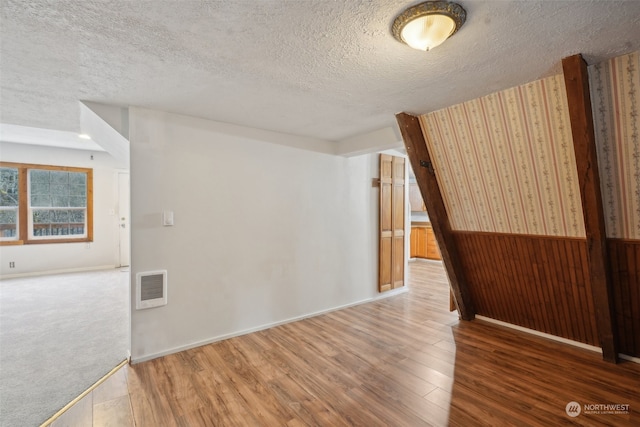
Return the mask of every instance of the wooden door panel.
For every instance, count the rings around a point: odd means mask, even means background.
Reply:
[[[404,232],[401,236],[394,236],[393,240],[392,263],[391,261],[392,269],[392,275],[391,280],[392,284],[392,288],[398,288],[404,286],[404,259],[405,245]]]
[[[404,286],[405,235],[405,225],[406,219],[405,212],[406,208],[405,187],[405,173],[406,169],[404,157],[392,157],[392,168],[393,172],[392,181],[392,225],[393,229],[392,264],[392,288],[396,288]]]
[[[379,291],[381,292],[392,289],[392,237],[393,233],[392,222],[392,217],[393,213],[392,208],[392,192],[393,188],[392,181],[392,156],[386,155],[380,155],[380,196],[379,205],[380,209],[379,218],[379,225],[380,229],[379,240]]]
[[[401,231],[404,233],[405,221],[405,207],[404,186],[396,184],[394,179],[393,190],[392,194],[393,200],[392,225],[395,233]]]
[[[418,230],[415,226],[411,228],[410,243],[410,257],[414,259],[417,255],[417,241],[418,235],[417,237]]]
[[[391,271],[392,263],[391,261],[392,257],[392,241],[391,237],[381,238],[380,245],[380,269],[379,288],[380,292],[392,289],[392,269]]]
[[[392,213],[391,206],[392,198],[391,200],[392,187],[391,183],[381,183],[380,192],[381,192],[380,199],[380,203],[385,206],[381,209],[380,216],[380,227],[381,231],[392,231]]]
[[[419,257],[424,258],[428,257],[427,256],[427,249],[426,230],[424,227],[420,227],[418,233],[418,248],[417,252]]]
[[[398,287],[404,286],[405,236],[405,211],[406,207],[405,190],[406,167],[404,158],[382,154],[380,154],[380,179],[379,250],[379,291],[384,291]]]

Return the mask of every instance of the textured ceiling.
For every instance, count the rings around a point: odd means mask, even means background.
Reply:
[[[397,42],[389,32],[394,17],[413,2],[393,0],[211,0],[171,1],[61,0],[47,1],[1,0],[0,119],[2,123],[77,132],[80,128],[79,99],[122,106],[135,105],[264,129],[336,141],[395,124],[394,113],[401,111],[425,113],[558,72],[561,58],[581,52],[590,63],[640,49],[640,1],[471,1],[458,1],[467,9],[467,22],[454,37],[429,53],[419,52]]]

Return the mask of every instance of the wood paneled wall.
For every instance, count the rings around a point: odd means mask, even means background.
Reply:
[[[581,239],[492,233],[464,232],[456,231],[454,235],[475,305],[477,314],[595,346],[599,346],[587,266],[586,241]],[[608,239],[608,247],[613,277],[615,310],[620,352],[635,357],[640,357],[640,240]]]
[[[611,262],[614,290],[614,296],[616,319],[618,331],[620,352],[631,356],[640,357],[640,241],[635,241],[620,239],[608,239],[608,248]]]
[[[455,231],[454,235],[473,297],[477,314],[513,324],[595,346],[599,345],[586,259],[586,241],[582,239],[494,233],[464,232]]]

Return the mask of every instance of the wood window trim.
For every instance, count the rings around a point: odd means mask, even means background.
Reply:
[[[22,163],[6,162],[0,162],[0,167],[18,169],[18,190],[19,194],[18,215],[18,240],[12,240],[0,241],[0,246],[11,246],[37,244],[74,243],[93,242],[93,169],[87,168]],[[27,216],[29,211],[28,206],[28,170],[35,169],[55,171],[86,173],[87,177],[86,185],[87,189],[86,223],[87,231],[86,237],[75,238],[35,239],[30,239],[29,234]]]

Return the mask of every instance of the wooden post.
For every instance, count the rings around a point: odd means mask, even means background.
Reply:
[[[433,167],[430,156],[418,118],[406,113],[398,113],[396,117],[413,170],[424,201],[449,279],[451,287],[460,316],[464,320],[472,320],[476,316],[472,297],[464,277],[463,270],[453,236],[442,196]]]
[[[603,207],[591,104],[587,66],[580,54],[562,59],[570,117],[582,204],[587,244],[587,252],[592,295],[599,338],[604,360],[615,363],[618,361],[617,332],[615,322],[611,276],[607,251],[604,211]]]

